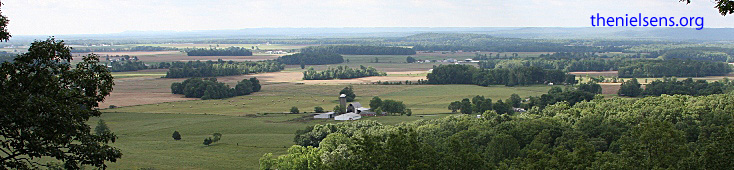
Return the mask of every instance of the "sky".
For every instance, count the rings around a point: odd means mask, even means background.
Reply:
[[[677,0],[322,0],[318,1],[306,0],[0,0],[3,4],[0,9],[10,20],[8,30],[14,35],[49,35],[117,33],[129,31],[184,31],[207,30],[229,30],[247,28],[360,27],[591,27],[590,15],[611,16],[638,15],[662,17],[704,17],[706,28],[734,27],[734,16],[721,16],[714,7],[714,0],[694,0],[688,5]]]

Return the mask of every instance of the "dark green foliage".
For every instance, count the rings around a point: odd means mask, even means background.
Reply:
[[[41,164],[37,163],[42,156],[46,161],[55,159],[64,163],[64,168],[73,169],[79,169],[81,165],[88,165],[103,168],[106,161],[114,162],[122,156],[121,151],[107,144],[115,141],[116,137],[113,133],[94,134],[86,123],[90,117],[96,117],[102,114],[96,107],[112,91],[113,79],[106,67],[99,62],[99,56],[92,54],[85,56],[75,65],[71,64],[72,56],[69,48],[62,42],[51,38],[44,41],[37,41],[32,43],[27,53],[17,56],[13,62],[7,62],[0,64],[0,91],[4,97],[0,97],[0,130],[0,152],[0,169],[34,169]],[[0,39],[7,38],[8,34],[0,34]]]
[[[679,48],[665,51],[665,52],[661,57],[662,59],[669,60],[673,59],[690,60],[715,61],[724,62],[731,61],[732,57],[731,55],[734,54],[734,49],[721,48],[711,47],[691,47],[687,48]]]
[[[619,68],[618,73],[618,77],[622,78],[645,77],[670,77],[674,76],[679,77],[692,77],[715,76],[725,75],[731,72],[731,68],[727,63],[719,62],[700,61],[690,60],[641,60],[643,61],[638,61]]]
[[[572,106],[579,102],[593,100],[596,94],[589,91],[571,88],[564,90],[559,87],[552,87],[547,94],[544,94],[539,97],[535,97],[531,96],[527,105],[523,105],[527,110],[536,106],[542,109],[549,105],[555,104],[559,102],[565,102],[569,105]],[[593,87],[593,85],[586,84],[590,87]]]
[[[641,85],[638,81],[638,80],[634,78],[632,79],[622,83],[618,92],[618,95],[621,96],[636,97],[642,95],[642,90]]]
[[[271,61],[245,62],[227,62],[220,60],[215,62],[211,61],[202,62],[197,60],[198,61],[180,62],[173,62],[165,77],[170,78],[204,77],[226,76],[248,74],[266,72],[276,72],[284,69],[285,65],[277,62]]]
[[[346,101],[349,102],[353,102],[355,100],[356,96],[356,95],[353,90],[352,86],[347,86],[339,92],[340,96],[341,94],[345,94],[346,96]]]
[[[511,106],[516,108],[520,108],[523,101],[523,100],[518,94],[514,94],[514,92],[510,97],[506,103],[510,104]]]
[[[340,105],[336,105],[333,109],[333,112],[336,113],[344,113],[346,109],[347,108],[342,108]]]
[[[571,84],[576,82],[568,82],[566,73],[560,70],[545,70],[538,67],[519,67],[507,69],[506,68],[484,69],[478,69],[470,65],[442,65],[433,69],[432,73],[429,73],[427,77],[429,84],[474,84],[483,86],[494,85],[504,85],[508,86],[523,85],[538,84],[553,83],[560,84],[567,83]]]
[[[244,79],[239,82],[235,87],[236,88],[231,88],[227,85],[223,83],[217,82],[216,78],[207,78],[203,79],[197,78],[190,78],[181,83],[177,82],[171,84],[171,90],[173,94],[182,94],[189,98],[215,99],[227,98],[235,96],[239,96],[246,95],[259,91],[259,81],[254,77],[250,79]]]
[[[448,107],[448,109],[452,111],[452,113],[456,113],[457,111],[461,109],[461,104],[463,104],[459,101],[455,101],[451,103],[450,103]]]
[[[578,85],[578,90],[595,94],[600,94],[602,93],[602,89],[600,85],[596,83],[592,82],[588,82],[590,83],[583,83]]]
[[[334,53],[346,55],[412,55],[416,54],[416,51],[410,48],[396,47],[367,46],[365,45],[328,45],[324,46],[312,46],[301,49],[301,52],[308,53]]]
[[[249,50],[245,48],[237,47],[230,47],[223,49],[213,48],[207,49],[203,48],[187,49],[185,50],[188,56],[252,56],[252,52]]]
[[[659,96],[663,94],[673,95],[676,94],[680,94],[698,96],[716,94],[720,94],[728,92],[734,89],[734,81],[730,81],[727,79],[720,81],[708,83],[706,80],[699,80],[695,81],[690,78],[688,78],[682,81],[679,81],[673,78],[663,78],[663,80],[656,80],[646,85],[645,89],[642,93],[643,95],[652,96]]]
[[[299,114],[300,112],[298,108],[294,106],[290,109],[290,113],[293,114]]]
[[[385,100],[380,103],[382,104],[377,107],[380,109],[380,110],[385,112],[388,114],[397,114],[402,115],[406,113],[406,111],[407,107],[403,103],[402,101],[389,100]]]
[[[322,107],[318,106],[314,107],[314,112],[317,113],[325,113],[324,109]]]
[[[219,141],[221,138],[222,134],[218,133],[214,133],[213,132],[212,137],[209,137],[205,138],[203,144],[208,146]]]
[[[253,92],[258,92],[260,91],[262,86],[261,85],[259,81],[256,77],[253,77],[249,79],[253,86]]]
[[[383,125],[373,121],[360,121],[314,125],[298,131],[294,140],[299,145],[291,147],[286,155],[275,157],[269,153],[261,158],[261,168],[268,169],[468,169],[727,169],[731,167],[734,137],[734,93],[698,97],[680,96],[650,97],[641,99],[625,98],[601,99],[571,106],[564,103],[549,106],[543,111],[534,110],[521,114],[497,114],[490,110],[478,118],[471,116],[450,116],[437,119],[406,122],[394,125]]]
[[[472,104],[468,98],[464,98],[466,99],[461,100],[459,107],[461,113],[464,114],[471,114],[473,113],[473,109]]]
[[[212,137],[207,137],[206,139],[205,137],[203,144],[208,146],[209,145],[213,143],[213,142],[211,138]]]
[[[412,63],[416,62],[416,59],[410,56],[409,55],[406,59],[407,64],[408,63]]]
[[[111,62],[111,66],[110,71],[115,72],[134,71],[146,69],[148,68],[142,61],[134,60],[125,60],[123,61],[117,61]]]
[[[100,119],[97,124],[94,130],[95,130],[95,134],[99,136],[104,136],[106,134],[110,134],[112,133],[107,125],[104,120]]]
[[[340,79],[345,79],[365,77],[372,76],[386,76],[386,73],[377,71],[374,67],[367,67],[360,65],[360,69],[353,69],[346,66],[339,66],[335,68],[330,67],[326,70],[320,72],[313,69],[312,67],[307,70],[303,72],[304,77],[302,78],[305,80],[317,80]]]
[[[371,110],[373,110],[373,112],[376,108],[377,110],[381,105],[382,107],[382,99],[377,96],[373,97],[370,101],[369,105]]]
[[[172,135],[172,138],[175,140],[180,140],[182,139],[180,133],[178,131],[174,131]]]
[[[282,56],[277,59],[277,61],[290,65],[313,65],[332,64],[336,64],[344,62],[343,56],[336,53],[320,52],[304,52],[288,55]]]

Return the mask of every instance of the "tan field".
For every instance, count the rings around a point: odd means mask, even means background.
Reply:
[[[102,57],[100,57],[101,62],[105,62],[105,56],[109,55],[110,56],[121,55],[138,56],[139,61],[150,62],[161,62],[184,61],[194,61],[198,60],[205,61],[210,60],[215,61],[221,59],[227,61],[231,60],[234,61],[256,61],[276,59],[280,56],[278,55],[267,55],[263,54],[261,55],[257,54],[252,56],[188,56],[184,53],[179,51],[155,51],[151,52],[94,52]],[[73,53],[74,61],[80,61],[83,56],[90,53]]]
[[[128,106],[169,102],[189,100],[200,100],[195,98],[185,98],[183,95],[171,94],[170,85],[175,82],[182,82],[187,78],[161,78],[161,75],[165,75],[165,70],[155,69],[157,70],[144,70],[133,72],[118,72],[112,74],[125,78],[115,78],[115,84],[113,92],[108,96],[104,102],[100,103],[100,108],[107,108],[111,105],[120,106]],[[425,76],[401,76],[403,75],[416,75],[425,72],[416,71],[394,72],[388,72],[388,74],[395,74],[400,76],[381,76],[357,78],[353,79],[329,80],[302,80],[303,74],[299,71],[292,71],[288,72],[277,72],[246,75],[217,77],[217,81],[226,83],[231,87],[235,86],[237,82],[257,76],[264,88],[292,88],[294,84],[315,84],[326,85],[349,84],[369,84],[380,81],[390,81],[392,82],[409,80],[415,82],[421,79],[425,79]],[[156,74],[145,74],[147,73],[158,73]]]

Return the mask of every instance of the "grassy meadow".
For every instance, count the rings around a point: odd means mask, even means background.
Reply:
[[[295,131],[310,125],[337,121],[331,120],[303,120],[302,117],[310,117],[309,113],[295,114],[282,114],[295,105],[302,112],[313,112],[313,107],[320,106],[330,111],[338,102],[335,95],[346,85],[298,85],[291,83],[264,85],[262,91],[251,95],[219,100],[196,100],[132,106],[103,110],[104,114],[100,118],[105,120],[111,129],[119,138],[114,146],[122,150],[124,155],[118,162],[109,164],[111,169],[134,169],[143,168],[170,169],[258,169],[258,159],[265,153],[284,154],[292,144]],[[414,116],[398,116],[366,117],[362,120],[373,120],[387,124],[391,124],[422,119],[433,119],[451,115],[446,108],[450,102],[482,94],[495,100],[508,98],[514,92],[524,97],[530,95],[539,95],[546,92],[551,87],[547,86],[510,87],[500,86],[485,87],[470,85],[353,85],[357,98],[357,102],[361,102],[366,108],[372,96],[402,101],[413,110]],[[203,139],[213,133],[223,133],[222,140],[210,146],[202,145]],[[172,131],[179,131],[184,139],[175,142],[171,137]],[[91,126],[96,125],[97,119],[88,121]]]

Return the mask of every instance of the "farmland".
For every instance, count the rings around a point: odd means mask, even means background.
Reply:
[[[113,109],[105,109],[102,117],[119,138],[114,146],[119,147],[125,155],[118,163],[110,164],[111,168],[138,168],[155,167],[161,169],[244,169],[254,169],[258,167],[258,160],[264,153],[284,154],[287,147],[293,144],[294,132],[308,125],[335,121],[331,120],[293,121],[308,114],[278,114],[286,111],[294,105],[303,111],[312,112],[313,107],[318,106],[329,109],[338,104],[335,95],[345,85],[298,85],[291,83],[276,83],[264,85],[262,91],[251,95],[219,100],[203,100],[171,102],[124,107]],[[353,85],[358,101],[366,105],[372,96],[403,101],[408,107],[413,109],[414,116],[395,116],[371,117],[366,119],[390,124],[421,119],[430,119],[443,117],[451,112],[445,108],[449,102],[480,95],[496,99],[504,99],[514,92],[523,96],[544,94],[550,87],[546,86],[514,87],[495,86],[485,87],[470,85]],[[214,145],[206,147],[200,143],[202,139],[214,132],[223,133],[223,140]],[[173,131],[178,131],[184,136],[182,141],[175,141],[169,137]],[[190,155],[185,158],[180,158],[172,155]],[[90,120],[90,124],[94,124],[96,120]]]

